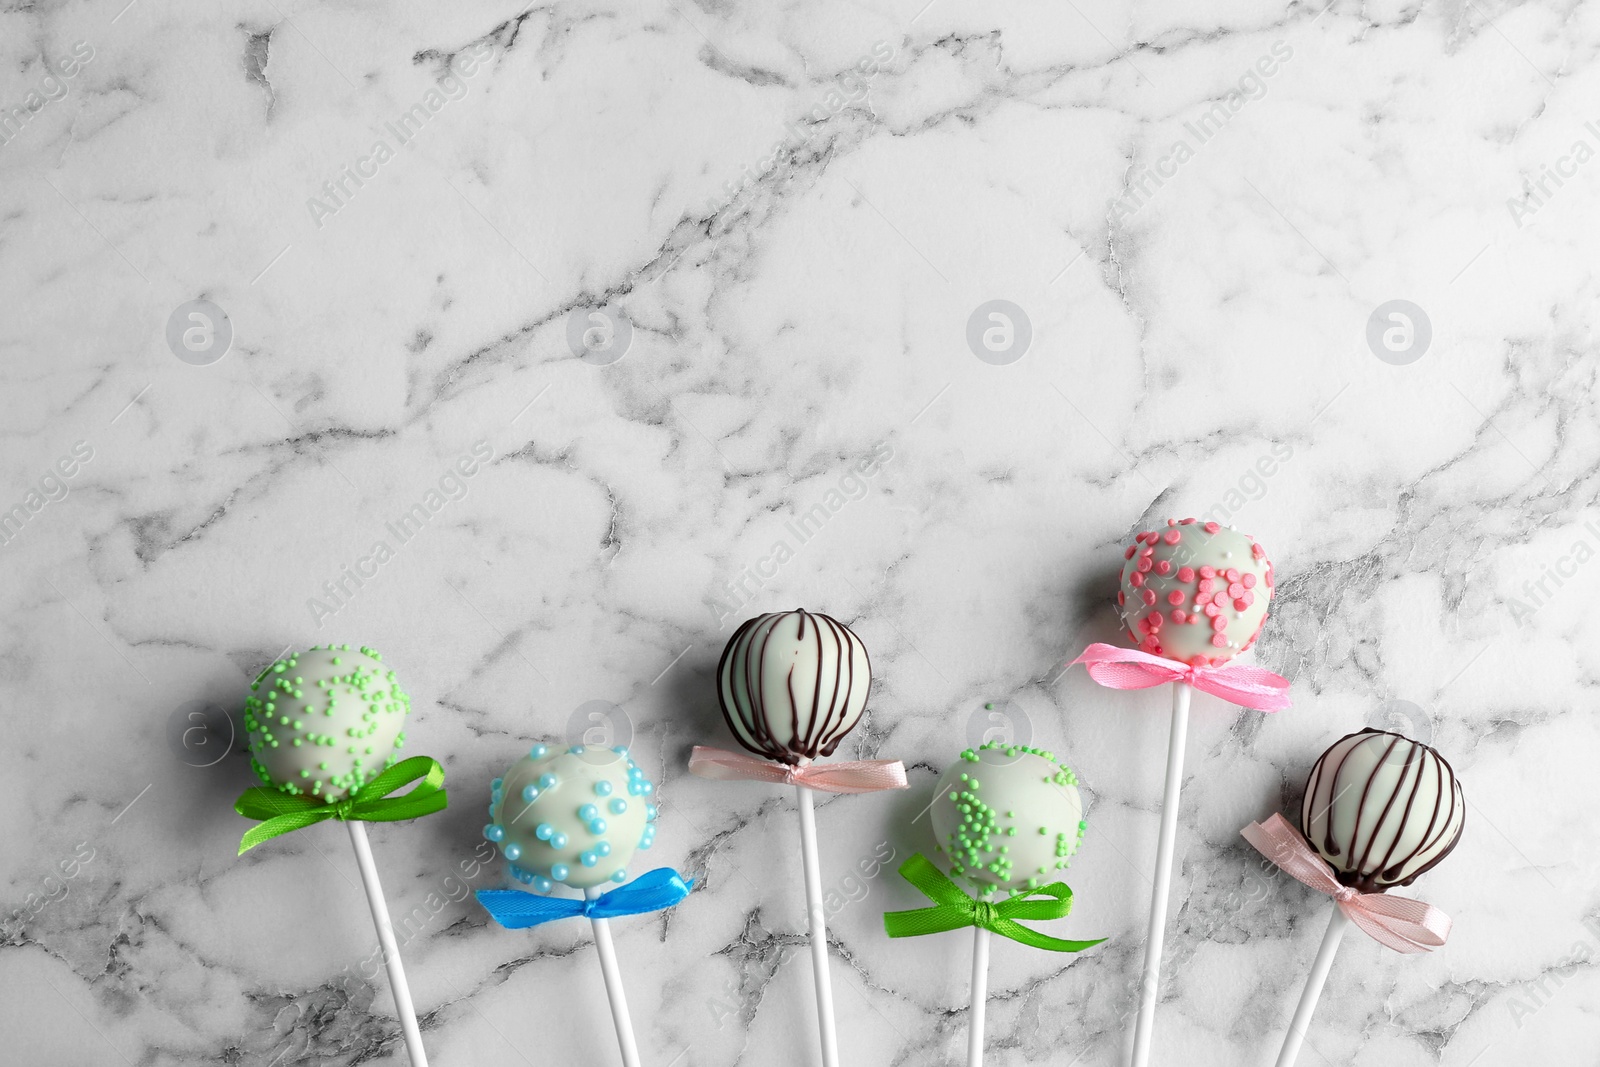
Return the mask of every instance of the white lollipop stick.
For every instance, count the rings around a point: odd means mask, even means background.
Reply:
[[[349,832],[379,940],[408,1053],[412,1067],[427,1067],[427,1060],[387,906],[375,866],[363,821],[348,818],[345,822]]]
[[[838,1067],[838,1053],[828,961],[827,935],[817,848],[815,820],[811,790],[796,784],[800,815],[801,838],[812,962],[822,1054],[823,1067]]]
[[[605,986],[612,1013],[624,1067],[639,1067],[640,1060],[616,957],[607,919],[590,917]],[[585,898],[592,900],[602,894],[598,886],[584,889]]]
[[[1335,907],[1277,1061],[1276,1067],[1293,1067],[1346,928],[1350,923],[1343,910]]]
[[[975,926],[971,989],[970,1023],[968,1049],[968,1067],[981,1067],[983,1056],[987,990],[987,975],[990,939],[990,930],[980,926]]]
[[[1164,794],[1144,965],[1140,988],[1140,1004],[1135,1033],[1132,1067],[1147,1067],[1152,1039],[1155,1010],[1158,998],[1161,964],[1186,741],[1187,722],[1192,690],[1187,682],[1175,682],[1173,686],[1173,702]]]

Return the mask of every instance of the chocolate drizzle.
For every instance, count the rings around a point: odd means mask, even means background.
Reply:
[[[1465,807],[1462,788],[1448,762],[1432,748],[1391,732],[1368,729],[1343,737],[1320,756],[1308,777],[1302,808],[1302,833],[1334,870],[1339,882],[1362,892],[1381,892],[1394,885],[1407,886],[1446,857],[1459,841],[1464,823]]]
[[[871,680],[870,663],[864,646],[848,627],[827,615],[799,610],[764,614],[744,622],[729,639],[718,665],[718,694],[722,715],[742,747],[766,758],[792,765],[832,753],[864,712]],[[781,707],[767,706],[768,670],[784,670]]]

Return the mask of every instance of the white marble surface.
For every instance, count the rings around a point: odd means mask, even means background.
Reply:
[[[1157,1064],[1270,1064],[1324,924],[1327,901],[1260,869],[1238,828],[1293,803],[1315,755],[1364,722],[1397,722],[1453,759],[1472,805],[1463,846],[1414,890],[1456,919],[1446,950],[1406,959],[1352,936],[1336,964],[1302,1064],[1592,1064],[1600,1041],[1600,864],[1590,846],[1600,533],[1595,343],[1600,7],[1568,3],[793,3],[188,3],[110,1],[0,8],[0,156],[1,506],[24,508],[0,551],[1,1025],[9,1061],[32,1064],[404,1064],[387,982],[360,978],[375,941],[342,829],[324,824],[235,858],[246,767],[171,743],[197,701],[234,709],[249,674],[288,644],[367,642],[383,650],[415,699],[408,750],[443,760],[456,801],[444,815],[371,830],[435,1065],[615,1062],[597,966],[581,922],[516,935],[491,926],[464,892],[501,876],[474,864],[488,781],[533,739],[560,739],[585,701],[619,704],[665,806],[655,856],[698,881],[671,915],[619,923],[618,940],[647,1064],[816,1063],[793,802],[778,789],[700,782],[683,770],[692,742],[726,744],[709,673],[737,618],[799,603],[849,620],[871,649],[878,679],[869,715],[840,752],[913,765],[910,794],[828,799],[820,808],[840,1028],[850,1065],[958,1063],[965,1043],[968,938],[885,939],[880,912],[919,900],[891,868],[929,840],[911,821],[987,700],[1074,762],[1091,795],[1089,836],[1071,874],[1078,907],[1059,933],[1112,939],[1075,959],[995,944],[988,1063],[1124,1063],[1154,854],[1166,726],[1163,694],[1111,694],[1059,666],[1089,640],[1110,638],[1117,544],[1166,514],[1228,514],[1274,553],[1280,594],[1255,660],[1293,678],[1295,709],[1270,718],[1198,698],[1191,733]],[[230,316],[232,350],[206,367],[176,359],[165,337],[174,308],[203,297]],[[1020,361],[992,366],[967,348],[967,317],[992,298],[1021,306],[1034,336]],[[1369,315],[1393,298],[1424,308],[1433,339],[1413,363],[1380,361],[1365,341]],[[574,358],[567,321],[609,301],[633,321],[632,345],[617,363]],[[493,455],[403,544],[386,531],[478,444]],[[342,606],[321,591],[384,539],[393,552]],[[420,102],[429,118],[405,145],[386,126]],[[787,524],[820,503],[826,522],[803,544]],[[313,208],[347,165],[371,177]],[[455,56],[474,70],[428,96]]]

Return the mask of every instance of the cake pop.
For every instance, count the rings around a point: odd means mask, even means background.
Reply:
[[[743,623],[729,639],[717,667],[717,690],[723,716],[739,745],[762,759],[696,745],[689,763],[691,774],[721,780],[753,780],[791,784],[796,788],[823,1067],[837,1067],[838,1057],[827,957],[827,941],[811,791],[861,793],[906,787],[905,769],[898,761],[856,761],[834,764],[813,764],[818,756],[830,756],[864,714],[871,683],[871,666],[865,647],[849,627],[827,615],[799,610],[760,615]]]
[[[427,1060],[387,906],[364,826],[365,822],[413,819],[447,807],[443,767],[427,756],[396,762],[411,701],[379,653],[367,646],[329,645],[291,654],[268,665],[250,685],[243,711],[252,768],[264,785],[247,790],[234,802],[237,813],[260,823],[241,838],[240,854],[274,837],[329,819],[344,821],[354,849],[393,992],[408,1054],[413,1067],[426,1067]],[[417,784],[402,796],[389,795],[411,782]]]
[[[1017,921],[1062,918],[1070,912],[1073,892],[1062,882],[1044,884],[1045,877],[1065,869],[1081,843],[1086,825],[1076,774],[1044,749],[992,741],[967,751],[940,778],[930,807],[937,850],[948,858],[953,875],[979,890],[978,900],[969,897],[924,856],[914,853],[899,870],[902,875],[934,902],[936,906],[884,914],[885,928],[890,937],[918,936],[973,926],[974,940],[968,1054],[968,1067],[980,1067],[982,1061],[990,933],[997,933],[1030,946],[1062,952],[1078,952],[1104,940],[1068,941],[1042,934]],[[1008,898],[990,903],[996,891],[1012,892]]]
[[[1254,644],[1264,624],[1274,582],[1273,569],[1264,549],[1251,538],[1217,522],[1169,518],[1165,528],[1139,531],[1125,550],[1117,601],[1120,620],[1139,647],[1132,650],[1095,642],[1078,657],[1094,681],[1112,689],[1141,689],[1172,682],[1173,701],[1168,754],[1147,940],[1130,1067],[1147,1067],[1150,1055],[1173,860],[1189,706],[1194,687],[1255,710],[1276,711],[1288,706],[1287,681],[1268,670],[1229,662]]]
[[[1463,790],[1448,762],[1433,749],[1396,733],[1367,729],[1341,738],[1318,758],[1308,778],[1301,811],[1303,835],[1280,814],[1245,828],[1241,834],[1272,863],[1306,885],[1335,899],[1336,905],[1276,1063],[1280,1067],[1293,1067],[1346,927],[1353,924],[1385,946],[1406,954],[1432,950],[1445,944],[1452,925],[1447,915],[1420,901],[1385,894],[1391,887],[1408,885],[1445,858],[1458,845],[1464,825],[1465,805]]]
[[[687,896],[691,887],[674,870],[659,867],[628,883],[625,868],[637,849],[648,849],[654,841],[657,810],[652,801],[654,787],[624,747],[574,746],[561,750],[539,743],[490,785],[490,822],[482,833],[502,851],[512,878],[533,888],[538,895],[515,889],[477,890],[476,897],[497,922],[509,929],[525,929],[553,920],[583,916],[590,920],[624,1067],[639,1067],[639,1056],[608,920],[673,907]],[[550,896],[557,883],[582,891],[582,899]],[[603,894],[598,888],[607,882],[626,883]]]

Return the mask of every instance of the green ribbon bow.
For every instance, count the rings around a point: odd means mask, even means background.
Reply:
[[[443,767],[429,756],[410,757],[377,775],[358,790],[333,803],[314,795],[285,793],[275,788],[257,787],[246,790],[235,802],[236,813],[262,823],[245,833],[240,843],[239,854],[275,837],[327,820],[401,821],[419,817],[443,810],[447,805]],[[408,793],[395,797],[387,795],[418,778],[422,781]]]
[[[915,853],[899,867],[899,874],[937,904],[932,907],[884,913],[885,932],[891,937],[918,936],[977,926],[1032,947],[1061,952],[1077,952],[1101,943],[1105,938],[1088,941],[1073,941],[1054,938],[1023,926],[1016,920],[1038,920],[1063,918],[1071,911],[1072,891],[1066,884],[1058,882],[1034,889],[1025,889],[1002,901],[992,902],[971,898],[921,853]]]

